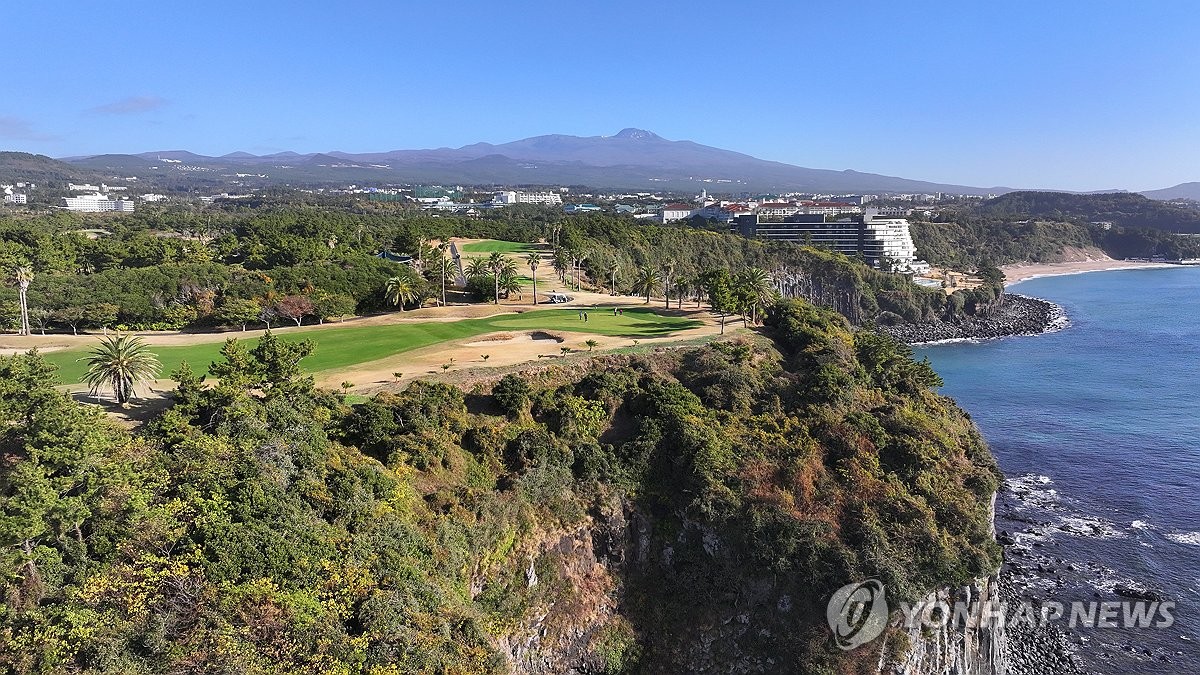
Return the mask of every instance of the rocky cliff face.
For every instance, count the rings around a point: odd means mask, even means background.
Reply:
[[[677,565],[680,550],[702,550],[719,570],[729,554],[713,531],[685,521],[682,530],[669,538],[661,537],[661,524],[623,499],[613,499],[593,513],[589,525],[545,537],[537,550],[530,553],[526,584],[557,583],[562,587],[551,604],[539,608],[499,644],[513,672],[531,675],[569,674],[580,675],[636,671],[648,640],[659,653],[652,663],[670,663],[694,673],[733,673],[792,672],[787,651],[772,651],[773,638],[803,642],[813,635],[786,635],[780,629],[802,600],[791,596],[786,588],[763,578],[729,588],[729,597],[697,608],[694,622],[686,626],[663,626],[660,636],[646,635],[647,626],[638,619],[637,599],[630,590],[630,579],[653,577]],[[889,675],[1008,675],[1008,649],[1003,625],[972,626],[964,629],[951,625],[938,629],[902,629],[874,650],[864,649],[838,656],[844,661],[838,672],[877,672]],[[983,604],[1000,602],[1000,581],[994,575],[957,589],[941,588],[922,599],[919,608],[964,601],[974,617]]]
[[[895,675],[1004,675],[1008,672],[1005,646],[1006,638],[1003,624],[957,626],[953,620],[941,628],[924,628],[917,626],[904,629],[910,648],[899,664],[881,668],[881,672],[889,672]],[[935,607],[954,607],[957,602],[964,602],[969,616],[979,616],[986,603],[996,606],[1000,599],[998,577],[978,578],[973,585],[954,590],[942,589],[928,595],[920,603],[920,611],[936,613]]]

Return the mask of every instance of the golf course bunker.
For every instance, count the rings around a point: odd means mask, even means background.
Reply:
[[[565,342],[565,337],[544,331],[531,331],[522,333],[497,333],[486,335],[475,341],[462,345],[466,347],[484,347],[515,343],[540,341],[558,343]]]

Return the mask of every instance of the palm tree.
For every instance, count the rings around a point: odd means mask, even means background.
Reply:
[[[693,283],[690,277],[680,275],[675,282],[674,286],[676,291],[679,309],[682,310],[685,297],[689,292],[692,287]]]
[[[536,252],[531,252],[526,256],[525,260],[531,270],[533,286],[533,304],[537,306],[537,278],[536,273],[541,261],[540,253]]]
[[[489,273],[489,263],[487,259],[482,257],[475,257],[469,262],[465,271],[467,278],[487,276]]]
[[[83,378],[94,396],[104,386],[111,388],[118,403],[125,407],[133,395],[135,386],[142,382],[155,379],[162,365],[154,355],[148,351],[148,346],[142,337],[116,333],[103,338],[87,359],[88,369]]]
[[[584,344],[589,347],[589,351],[594,351],[594,348],[599,345],[598,341],[594,339],[589,339],[584,342]]]
[[[565,282],[565,277],[569,267],[569,260],[568,255],[564,249],[560,248],[556,248],[553,253],[552,260],[552,265],[559,277],[561,282]]]
[[[406,276],[391,277],[386,283],[385,290],[385,300],[394,305],[398,306],[401,312],[405,311],[404,304],[415,301],[416,297],[415,285],[412,279]]]
[[[774,299],[776,292],[771,276],[764,270],[756,267],[746,269],[739,273],[735,279],[735,284],[739,290],[739,294],[746,296],[748,309],[750,310],[752,322],[757,323],[757,311],[758,307],[764,307]]]
[[[616,282],[616,276],[619,269],[619,265],[615,262],[610,266],[611,284],[611,295],[616,296],[615,286]]]
[[[505,265],[505,256],[499,251],[493,251],[487,260],[488,266],[492,273],[495,289],[494,303],[498,305],[500,289],[500,277]]]
[[[447,278],[455,273],[455,266],[452,259],[443,255],[439,260],[437,270],[441,280],[441,302],[442,306],[447,306]]]
[[[505,297],[511,297],[512,293],[520,294],[521,288],[519,276],[516,273],[515,267],[510,270],[507,266],[501,268],[498,281],[498,288],[505,293]]]
[[[28,306],[27,301],[27,291],[34,277],[32,269],[27,266],[21,266],[16,269],[14,277],[18,287],[19,294],[20,316],[21,326],[19,332],[20,335],[30,335],[30,323]]]
[[[671,279],[675,270],[675,266],[673,262],[667,262],[662,267],[662,287],[664,294],[666,308],[670,309],[670,299],[669,295],[672,287],[671,284]]]
[[[634,287],[635,292],[646,295],[646,304],[649,304],[651,295],[658,290],[662,283],[661,277],[658,271],[648,265],[643,265],[636,271]]]

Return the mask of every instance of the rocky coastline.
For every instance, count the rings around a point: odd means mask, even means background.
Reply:
[[[954,322],[936,321],[913,324],[903,324],[879,326],[877,330],[907,344],[919,344],[958,340],[980,340],[1022,335],[1034,335],[1056,330],[1066,325],[1066,317],[1062,307],[1048,301],[1018,294],[1007,293],[1002,306],[990,317],[968,317]]]

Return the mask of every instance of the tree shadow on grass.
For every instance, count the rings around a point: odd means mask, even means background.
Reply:
[[[157,390],[151,389],[146,395],[136,398],[126,406],[119,405],[110,395],[94,395],[87,391],[71,392],[70,396],[75,402],[97,407],[110,417],[123,424],[130,426],[139,426],[159,415],[168,409],[174,403],[170,390]]]

